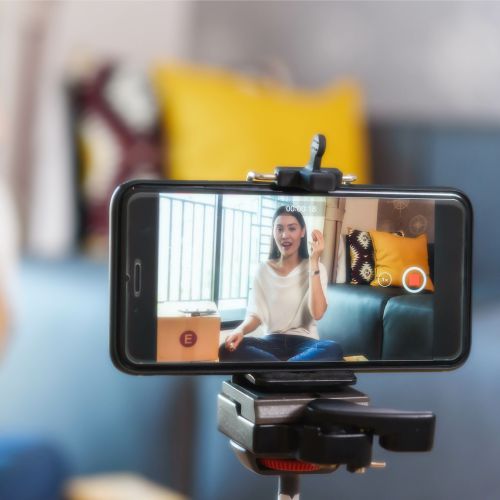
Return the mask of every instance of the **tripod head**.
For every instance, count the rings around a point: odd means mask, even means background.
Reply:
[[[278,475],[280,479],[280,494],[296,499],[298,494],[298,474],[313,474],[333,472],[344,464],[349,472],[364,472],[365,468],[386,466],[372,461],[372,448],[374,436],[378,436],[380,445],[385,449],[396,452],[409,452],[428,451],[432,449],[436,417],[430,412],[424,411],[414,412],[379,408],[368,406],[368,396],[350,387],[357,379],[351,374],[340,374],[339,378],[327,372],[283,372],[278,375],[270,374],[234,375],[232,381],[223,382],[222,390],[218,397],[218,429],[231,439],[231,447],[242,464],[253,472],[263,475]]]
[[[253,382],[255,375],[250,377],[234,376],[232,381],[224,382],[218,401],[218,429],[247,451],[245,462],[254,472],[262,474],[275,474],[279,468],[269,466],[268,459],[278,460],[275,465],[282,459],[296,462],[296,467],[304,466],[303,473],[331,472],[333,466],[345,465],[348,471],[354,472],[371,465],[373,438],[378,435],[380,445],[387,450],[397,452],[408,452],[428,451],[432,448],[436,416],[426,411],[406,411],[378,408],[369,405],[367,396],[346,384],[332,378],[328,387],[325,382],[327,374],[319,374],[321,385],[314,384],[314,372],[306,374],[311,383],[308,388],[305,380],[292,392],[283,392],[283,382],[267,382],[259,387]],[[291,373],[290,383],[297,379],[297,374]],[[304,464],[315,464],[312,468]],[[284,372],[280,378],[287,377]],[[255,379],[262,381],[262,376]]]

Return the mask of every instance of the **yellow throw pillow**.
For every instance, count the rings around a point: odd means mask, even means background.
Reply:
[[[323,166],[337,167],[344,172],[356,174],[360,183],[370,182],[367,158],[367,142],[361,92],[357,84],[350,82],[339,83],[318,91],[295,90],[262,80],[253,79],[225,71],[194,66],[163,64],[153,68],[153,81],[160,105],[166,146],[164,156],[165,174],[168,178],[190,180],[245,180],[247,172],[253,170],[270,174],[276,166],[302,166],[308,162],[310,142],[315,134],[323,133],[327,140],[327,149],[322,161]]]
[[[390,286],[402,286],[404,272],[411,267],[418,267],[424,272],[427,278],[425,290],[434,291],[434,287],[430,277],[430,273],[428,260],[427,237],[423,234],[415,238],[402,237],[388,232],[370,231],[374,249],[375,269],[375,278],[371,283],[372,286],[383,286],[389,282],[386,280],[390,277]],[[410,285],[412,279],[416,279],[415,287],[419,286],[419,278],[423,281],[418,272],[412,275],[410,271],[406,278],[406,283]]]

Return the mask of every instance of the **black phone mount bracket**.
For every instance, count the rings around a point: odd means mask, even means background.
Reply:
[[[260,181],[271,182],[271,187],[281,190],[297,189],[310,192],[331,192],[336,190],[342,185],[349,185],[357,180],[355,175],[344,175],[338,168],[322,168],[321,163],[323,155],[326,149],[326,139],[324,135],[318,134],[313,137],[310,149],[310,159],[308,165],[301,167],[276,167],[273,174],[263,174],[252,171],[247,174],[247,181],[256,182]]]

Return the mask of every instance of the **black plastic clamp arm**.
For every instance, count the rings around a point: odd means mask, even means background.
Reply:
[[[317,399],[308,404],[305,410],[303,423],[307,426],[319,427],[324,433],[331,430],[333,436],[341,428],[353,433],[359,432],[379,436],[380,445],[387,450],[398,452],[407,451],[428,451],[432,449],[435,429],[435,415],[428,411],[405,411],[379,408],[371,406],[366,406],[343,401],[324,399]]]
[[[336,190],[342,183],[343,174],[339,169],[333,168],[321,168],[321,160],[326,148],[326,137],[318,133],[313,139],[311,146],[311,154],[309,162],[305,167],[277,167],[275,170],[275,186],[281,189],[300,189],[312,192],[330,192]]]

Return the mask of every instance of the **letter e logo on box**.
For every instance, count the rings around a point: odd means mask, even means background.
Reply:
[[[193,331],[185,331],[180,335],[179,340],[182,346],[187,347],[191,347],[195,345],[197,341],[197,336],[195,332]]]

